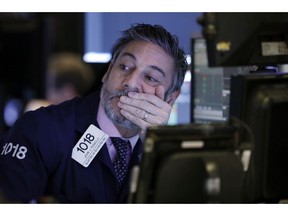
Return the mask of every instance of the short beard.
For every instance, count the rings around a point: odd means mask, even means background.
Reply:
[[[101,103],[108,118],[115,124],[122,127],[129,129],[140,129],[139,126],[138,126],[127,119],[119,112],[113,108],[112,99],[122,96],[127,96],[129,91],[127,90],[121,90],[109,91],[105,85],[105,83],[102,87],[101,92]]]

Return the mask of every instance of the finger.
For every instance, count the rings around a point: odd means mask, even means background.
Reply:
[[[172,108],[168,103],[167,106],[163,105],[161,106],[162,108],[159,107],[154,105],[147,101],[131,98],[124,96],[120,97],[120,101],[118,102],[118,106],[123,109],[140,118],[143,118],[146,112],[148,112],[157,117],[156,118],[156,119],[160,119],[152,123],[162,123],[169,119],[170,111],[171,113]],[[158,99],[160,104],[160,101],[164,103],[159,97]]]
[[[146,110],[148,109],[139,108],[132,106],[128,104],[124,104],[120,102],[118,102],[118,106],[123,110],[124,110],[130,114],[131,114],[131,118],[134,117],[138,119],[143,120],[150,123],[154,125],[162,124],[166,121],[168,114],[159,109],[156,116],[153,114]],[[142,122],[137,120],[136,122],[138,123],[139,121],[140,123]],[[134,120],[133,122],[135,123]]]
[[[129,112],[123,109],[120,109],[120,111],[121,115],[122,115],[127,119],[137,125],[142,129],[140,130],[146,130],[146,128],[153,125],[153,124],[148,122],[148,120],[147,118],[145,122],[142,118],[137,117]]]
[[[125,96],[121,96],[120,98],[121,102],[126,103],[132,104],[140,108],[144,106],[149,106],[149,104],[137,104],[137,101],[131,99],[137,99],[141,101],[146,101],[161,109],[169,109],[171,106],[166,102],[164,100],[153,94],[142,93],[130,92],[128,94],[129,97]],[[121,99],[126,99],[122,101]]]

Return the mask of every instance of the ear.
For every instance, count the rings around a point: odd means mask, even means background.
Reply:
[[[109,74],[113,66],[113,63],[111,62],[110,61],[109,66],[106,72],[102,78],[101,82],[102,80],[102,84],[103,83],[107,81],[109,76]]]
[[[167,98],[166,102],[170,104],[172,107],[173,105],[180,94],[180,90],[176,90],[178,91],[175,91],[168,95]]]

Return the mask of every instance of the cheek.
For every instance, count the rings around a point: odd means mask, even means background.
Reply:
[[[114,75],[113,74],[111,75],[107,78],[105,83],[108,88],[111,89],[119,89],[119,88],[122,84],[122,78],[120,76]]]
[[[155,94],[156,92],[156,87],[154,87],[147,85],[143,85],[142,88],[143,93]]]

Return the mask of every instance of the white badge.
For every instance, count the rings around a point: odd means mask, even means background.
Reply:
[[[88,167],[91,162],[102,147],[105,143],[109,136],[105,133],[92,124],[91,124],[82,136],[74,147],[72,153],[72,158],[85,167]]]

